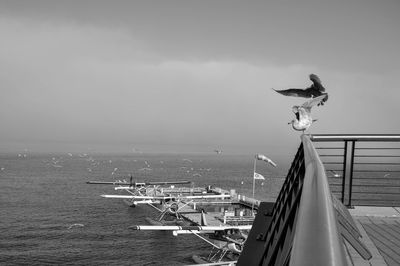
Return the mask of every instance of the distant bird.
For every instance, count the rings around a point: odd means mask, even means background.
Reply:
[[[114,168],[114,169],[111,174],[112,175],[116,174],[115,173],[118,169],[119,168]]]
[[[149,171],[153,170],[153,169],[146,167],[148,168],[142,168],[137,171]]]
[[[279,93],[286,96],[291,96],[307,98],[313,98],[321,96],[324,96],[323,99],[318,105],[323,105],[328,99],[328,93],[325,92],[325,88],[322,86],[321,81],[318,76],[314,74],[310,74],[309,77],[313,84],[309,87],[305,89],[292,88],[285,90],[274,90]]]
[[[217,153],[217,154],[221,154],[222,152],[222,150],[220,150],[217,149],[213,151]]]
[[[71,225],[67,228],[70,229],[72,229],[74,227],[84,227],[84,225],[79,223],[76,223]]]
[[[257,154],[255,157],[257,160],[261,160],[266,162],[274,166],[275,168],[277,165],[277,164],[267,157],[266,156],[261,154]]]
[[[303,131],[303,132],[309,128],[313,122],[317,120],[313,120],[311,116],[311,108],[316,105],[318,105],[322,102],[325,97],[324,95],[317,97],[310,100],[306,102],[301,106],[293,106],[293,108],[292,109],[296,116],[296,119],[294,119],[290,122],[287,124],[291,124],[293,128],[294,129],[298,131]]]

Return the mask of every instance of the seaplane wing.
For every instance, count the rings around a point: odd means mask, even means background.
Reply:
[[[135,230],[144,230],[167,231],[172,231],[173,236],[177,236],[180,234],[193,234],[201,239],[219,250],[224,250],[225,252],[228,250],[236,254],[240,254],[242,250],[243,245],[247,238],[247,233],[243,232],[246,231],[251,230],[252,225],[244,225],[232,226],[228,225],[214,226],[160,226],[155,225],[151,226],[132,226],[128,228]],[[205,234],[210,239],[205,239],[207,238],[200,235]],[[225,242],[225,244],[221,244],[221,242]]]
[[[117,181],[113,182],[103,181],[88,181],[85,183],[89,184],[93,184],[108,185],[129,185],[129,183],[127,182]]]
[[[137,225],[135,226],[130,226],[129,229],[141,231],[145,230],[160,231],[173,231],[174,236],[175,235],[181,234],[204,233],[212,233],[217,231],[240,230],[250,230],[252,226],[253,225],[224,226],[171,226],[143,225]]]
[[[141,200],[158,200],[179,199],[215,199],[219,198],[220,199],[230,198],[230,195],[208,195],[188,196],[145,196],[125,195],[101,195],[101,197],[108,198],[130,199]]]
[[[85,183],[89,184],[93,184],[110,185],[129,186],[128,188],[136,187],[140,186],[159,185],[174,185],[185,184],[189,184],[192,182],[190,181],[182,180],[184,181],[163,181],[143,182],[128,182],[116,181],[112,182],[106,181],[88,181]]]

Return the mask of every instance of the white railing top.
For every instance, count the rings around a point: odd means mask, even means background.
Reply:
[[[304,151],[305,175],[297,218],[296,225],[296,230],[291,253],[290,266],[302,266],[317,265],[338,266],[347,265],[347,262],[340,233],[338,228],[338,224],[332,200],[328,182],[323,165],[308,135],[302,135],[302,139]]]
[[[400,134],[311,134],[313,135],[308,135],[311,141],[320,141],[318,142],[325,141],[400,141]]]

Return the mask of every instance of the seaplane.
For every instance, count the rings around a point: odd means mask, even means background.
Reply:
[[[114,185],[116,190],[122,190],[128,194],[121,195],[104,194],[100,196],[106,198],[123,199],[130,207],[135,207],[139,205],[147,205],[157,210],[160,214],[156,219],[146,218],[149,223],[154,225],[177,224],[192,224],[181,217],[181,212],[200,213],[196,208],[196,204],[227,203],[226,199],[230,199],[231,195],[214,193],[210,187],[202,188],[175,187],[175,185],[188,184],[192,182],[188,181],[174,181],[152,182],[132,182],[132,176],[129,182],[119,180],[114,182],[96,181],[88,181],[87,184],[99,184]]]
[[[209,200],[219,200],[218,203],[227,203],[223,200],[228,199],[232,196],[228,194],[220,195],[215,194],[207,195],[208,194],[200,195],[173,195],[171,194],[167,195],[165,194],[160,196],[150,196],[142,195],[144,196],[128,195],[101,195],[102,197],[107,198],[123,199],[130,200],[135,205],[142,204],[146,204],[157,210],[160,214],[155,220],[148,217],[146,219],[147,222],[154,225],[179,224],[191,224],[193,223],[180,214],[184,213],[201,213],[201,210],[196,210],[196,204],[209,204],[216,203],[215,201],[211,202]]]
[[[226,259],[233,263],[241,253],[249,232],[252,226],[251,224],[245,225],[238,225],[234,226],[225,224],[221,224],[212,226],[207,225],[206,219],[203,211],[201,214],[201,225],[181,226],[173,226],[163,225],[159,226],[155,225],[140,225],[130,226],[129,229],[140,231],[146,230],[157,231],[171,231],[174,236],[177,236],[181,234],[193,234],[212,246],[212,249],[208,255],[208,256],[193,255],[192,258],[196,263],[218,263]]]
[[[164,195],[164,190],[168,192],[185,193],[185,192],[190,193],[190,192],[194,193],[196,191],[193,189],[185,189],[179,188],[175,189],[175,185],[179,185],[190,184],[192,181],[164,181],[142,182],[133,182],[133,177],[131,174],[130,178],[130,182],[128,182],[124,179],[111,182],[107,181],[90,181],[86,182],[87,184],[110,185],[115,186],[114,190],[122,190],[128,192],[130,195],[135,196],[134,198],[129,198],[132,200],[129,205],[134,207],[138,204],[144,204],[152,201],[148,198],[145,198],[150,196],[154,197]],[[126,199],[126,197],[121,197],[121,195],[102,195],[103,197],[110,198],[124,198]],[[136,199],[135,197],[140,197]]]

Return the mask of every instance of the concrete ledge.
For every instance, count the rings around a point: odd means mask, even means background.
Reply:
[[[382,217],[396,217],[400,218],[400,207],[382,207],[362,206],[355,206],[354,209],[349,209],[350,214],[353,216],[363,216]]]

